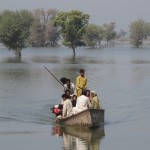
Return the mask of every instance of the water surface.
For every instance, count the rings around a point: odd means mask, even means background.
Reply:
[[[76,57],[73,57],[72,50],[65,48],[31,48],[23,49],[21,58],[19,59],[15,57],[14,53],[4,48],[0,48],[0,145],[3,150],[13,149],[17,150],[24,149],[32,150],[67,149],[67,146],[71,149],[91,149],[95,150],[99,149],[104,150],[115,149],[128,150],[134,150],[149,149],[150,127],[150,96],[149,92],[150,78],[150,47],[144,47],[137,49],[127,46],[116,46],[114,47],[95,49],[88,49],[80,48],[76,50]],[[105,109],[105,124],[103,130],[103,134],[98,137],[91,141],[86,141],[82,136],[59,129],[54,123],[54,115],[51,114],[50,107],[60,102],[63,91],[62,87],[46,70],[44,66],[50,69],[57,78],[65,77],[70,78],[72,82],[75,82],[75,78],[79,73],[79,69],[81,68],[85,69],[85,73],[88,78],[88,88],[97,92],[102,104]],[[82,131],[83,135],[89,138],[92,134],[96,135],[94,131]],[[69,146],[64,143],[64,139],[69,139]]]

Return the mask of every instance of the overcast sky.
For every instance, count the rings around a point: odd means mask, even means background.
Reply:
[[[11,9],[15,10],[22,9],[28,9],[32,10],[36,8],[46,8],[44,9],[50,8],[54,8],[59,10],[59,11],[63,10],[68,11],[74,9],[82,11],[89,14],[90,16],[90,23],[93,23],[98,25],[102,25],[105,23],[116,22],[116,29],[118,30],[122,29],[127,31],[129,26],[131,22],[136,20],[140,18],[144,18],[144,21],[150,22],[150,0],[0,0],[0,10]]]

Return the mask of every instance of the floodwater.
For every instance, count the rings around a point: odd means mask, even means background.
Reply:
[[[65,48],[27,48],[22,50],[22,58],[19,59],[15,57],[14,53],[4,48],[0,48],[0,149],[3,150],[58,150],[82,150],[111,150],[134,150],[149,149],[150,129],[150,47],[144,47],[136,49],[126,45],[119,46],[97,49],[86,49],[82,48],[76,49],[76,57],[73,57],[72,50]],[[63,92],[63,87],[59,84],[55,78],[48,73],[44,66],[50,69],[53,74],[59,79],[62,77],[70,78],[74,83],[80,68],[85,69],[85,73],[88,78],[88,88],[97,92],[105,111],[105,122],[103,127],[94,130],[84,129],[79,129],[61,128],[54,124],[55,116],[51,113],[50,109],[54,104],[58,104],[61,100],[61,96]]]

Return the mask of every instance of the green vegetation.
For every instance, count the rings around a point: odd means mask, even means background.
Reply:
[[[82,12],[75,10],[73,10],[69,12],[60,12],[56,17],[54,21],[55,26],[59,27],[59,29],[64,41],[63,40],[63,45],[64,45],[71,48],[73,51],[74,56],[75,54],[75,48],[84,44],[83,41],[83,35],[85,32],[86,26],[88,25],[89,15]]]
[[[84,42],[87,44],[85,45],[93,48],[96,46],[102,47],[101,46],[101,41],[104,40],[108,43],[107,44],[108,46],[109,42],[113,41],[113,43],[115,39],[117,34],[114,29],[115,29],[115,24],[114,22],[109,24],[103,24],[105,25],[101,26],[93,24],[89,24],[86,29],[86,31],[84,35]]]
[[[138,47],[143,44],[143,40],[147,38],[148,35],[149,37],[150,31],[150,24],[145,22],[143,19],[139,19],[136,21],[131,23],[130,28],[130,32],[131,44],[134,46]]]
[[[99,47],[103,38],[103,28],[100,26],[93,24],[89,24],[86,29],[86,32],[85,32],[83,37],[85,38],[83,38],[86,45],[87,46],[94,48],[96,46],[97,46],[98,43]]]
[[[31,12],[27,10],[14,11],[6,10],[1,13],[0,14],[0,40],[4,45],[10,49],[14,50],[16,53],[16,55],[21,56],[21,50],[26,47],[26,41],[30,34],[30,28],[32,24],[33,17]]]
[[[113,22],[109,24],[105,24],[103,25],[104,35],[103,34],[105,41],[106,39],[107,45],[108,45],[111,40],[115,41],[114,40],[116,36],[116,33],[114,29],[115,29],[115,23]]]
[[[98,25],[93,24],[89,24],[89,20],[90,16],[87,14],[77,10],[74,10],[66,12],[60,12],[55,9],[36,9],[32,11],[26,10],[15,11],[7,10],[0,12],[0,42],[9,49],[14,50],[17,56],[21,56],[21,50],[27,46],[38,47],[45,47],[49,46],[53,47],[58,46],[58,42],[72,49],[73,51],[73,55],[75,55],[75,49],[80,46],[92,47],[93,48],[102,46],[103,43],[106,46],[112,44],[114,44],[114,40],[118,39],[118,42],[123,42],[125,41],[128,45],[129,41],[134,46],[138,47],[142,45],[144,40],[148,38],[150,34],[150,23],[146,22],[142,19],[138,19],[137,21],[132,22],[129,27],[130,31],[130,39],[125,37],[126,33],[124,30],[121,30],[117,33],[115,30],[115,21],[108,24]]]

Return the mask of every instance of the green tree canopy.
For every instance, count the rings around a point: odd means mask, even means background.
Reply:
[[[116,35],[116,33],[114,29],[115,29],[115,23],[113,22],[109,24],[105,24],[103,25],[104,33],[104,38],[107,42],[107,46],[109,42],[109,41],[114,40],[114,39]]]
[[[21,56],[21,50],[26,47],[26,41],[30,34],[30,27],[32,23],[33,17],[31,12],[27,10],[14,11],[8,10],[6,10],[0,13],[0,39],[3,44],[10,49],[14,50],[15,51],[17,55]]]
[[[88,24],[89,16],[89,15],[77,10],[71,10],[73,11],[66,12],[62,12],[58,13],[58,14],[55,18],[54,22],[55,26],[58,26],[64,41],[63,40],[63,45],[64,45],[71,48],[73,51],[74,56],[75,54],[75,48],[82,45],[83,35],[85,33],[85,29]]]
[[[98,44],[100,45],[101,42],[103,38],[103,31],[102,27],[94,24],[89,24],[86,29],[86,31],[84,35],[84,40],[87,46],[94,47]]]
[[[138,20],[131,23],[130,28],[130,33],[131,43],[133,46],[140,47],[138,46],[142,45],[144,38],[146,38],[150,33],[150,24],[145,22],[143,19],[138,19]]]

